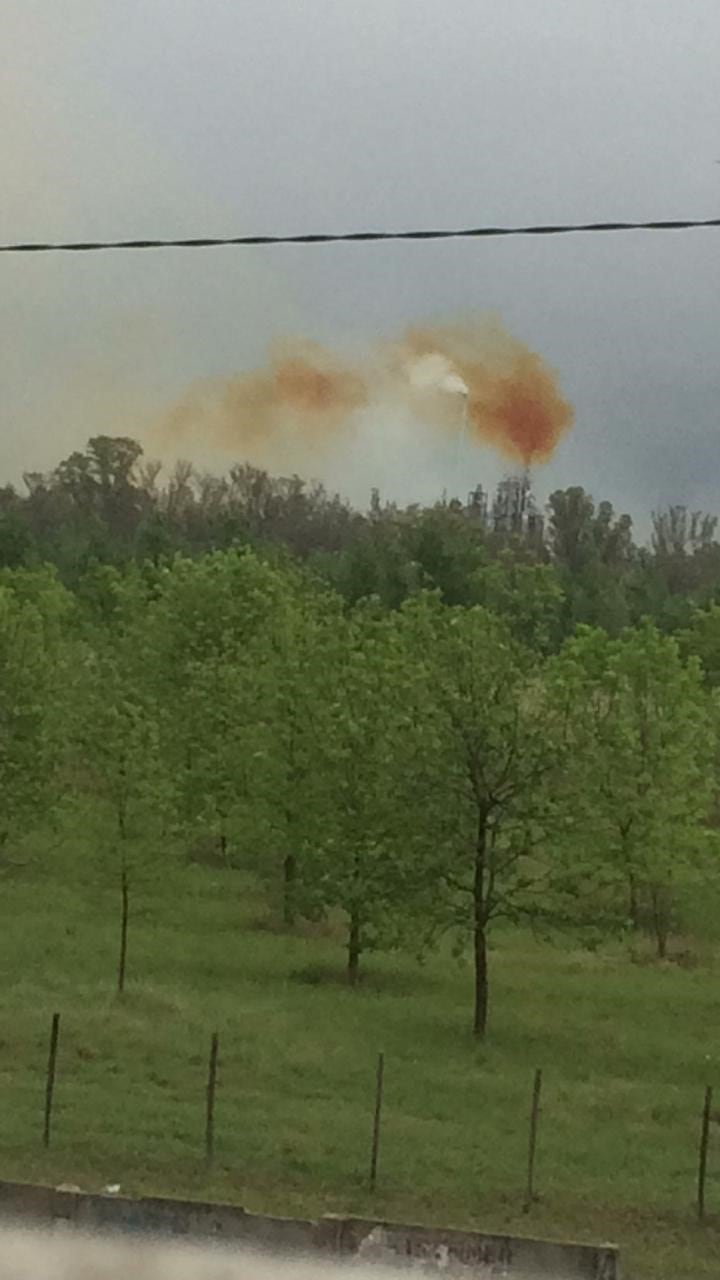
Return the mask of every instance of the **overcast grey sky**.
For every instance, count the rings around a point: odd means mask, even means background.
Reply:
[[[5,0],[0,58],[0,239],[140,237],[555,221],[719,216],[720,208],[720,4],[714,0],[246,0]],[[299,333],[341,344],[395,334],[407,324],[496,310],[508,328],[554,364],[577,411],[577,425],[539,481],[540,489],[577,482],[637,514],[667,499],[720,510],[720,231],[547,239],[71,256],[0,258],[0,476],[14,479],[23,468],[48,467],[97,432],[136,434],[195,379],[251,368],[273,337]],[[343,485],[359,501],[375,483],[391,496],[427,498],[453,481],[453,450],[418,445],[417,457],[399,457],[409,438],[380,423],[348,455],[307,458],[306,471]],[[467,458],[467,481],[496,478],[501,464],[479,448]]]

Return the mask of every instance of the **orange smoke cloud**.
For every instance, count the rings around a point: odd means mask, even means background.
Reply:
[[[301,439],[313,448],[333,438],[372,402],[381,414],[383,406],[400,400],[416,415],[444,430],[457,431],[465,411],[471,437],[526,465],[546,462],[573,421],[573,409],[560,392],[556,375],[538,355],[497,326],[468,324],[411,329],[402,339],[378,344],[364,360],[349,364],[320,344],[305,342],[286,343],[272,351],[266,369],[196,386],[166,414],[159,430],[165,443],[199,433],[213,444],[232,451],[253,447],[270,454],[289,439]]]
[[[499,327],[466,325],[454,327],[437,327],[409,331],[404,343],[411,359],[437,354],[443,357],[454,374],[462,380],[467,390],[467,422],[476,439],[492,446],[506,456],[527,466],[548,461],[560,440],[574,422],[574,409],[560,392],[556,375],[539,356]]]
[[[279,344],[272,350],[267,368],[256,372],[199,383],[163,416],[157,432],[163,442],[174,442],[200,433],[214,445],[233,451],[243,446],[271,446],[283,437],[300,435],[311,441],[336,432],[359,409],[367,403],[367,383],[361,372],[343,363],[331,352],[319,344],[298,341]]]

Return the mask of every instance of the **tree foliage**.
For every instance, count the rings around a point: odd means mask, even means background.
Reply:
[[[495,519],[479,499],[403,510],[374,494],[369,511],[359,514],[321,488],[238,465],[224,477],[200,476],[181,463],[165,482],[132,439],[97,437],[46,475],[28,475],[26,496],[0,489],[0,843],[24,837],[63,805],[80,806],[97,840],[98,866],[138,876],[170,856],[210,860],[226,875],[249,869],[267,885],[274,918],[292,929],[305,918],[341,925],[348,980],[356,986],[372,949],[404,947],[419,955],[448,935],[473,957],[473,1030],[485,1034],[489,1007],[489,939],[498,920],[608,931],[643,927],[665,955],[684,888],[718,880],[720,609],[716,601],[718,553],[713,519],[674,508],[656,515],[650,545],[635,545],[630,519],[576,487],[551,495],[546,522]]]
[[[618,915],[636,928],[643,923],[652,929],[661,958],[666,954],[676,889],[689,877],[714,873],[718,855],[707,826],[713,802],[716,730],[710,701],[704,693],[699,665],[694,659],[683,663],[676,641],[648,624],[613,639],[599,631],[583,628],[566,646],[554,669],[556,695],[567,710],[572,750],[563,776],[569,816],[570,857],[584,849],[583,860],[602,880]]]
[[[53,802],[56,776],[57,719],[53,715],[54,648],[45,625],[46,621],[38,604],[20,598],[5,584],[0,589],[0,853],[9,839],[24,835],[30,827],[38,825],[46,805]]]
[[[469,936],[472,945],[475,986],[473,1027],[479,1037],[485,1034],[488,1016],[488,934],[493,921],[501,917],[515,921],[528,911],[544,888],[545,868],[537,853],[554,817],[550,796],[563,759],[562,725],[546,698],[541,669],[531,651],[518,644],[504,620],[481,607],[448,609],[427,596],[407,605],[398,624],[410,654],[423,675],[416,717],[421,740],[419,755],[425,806],[423,816],[428,836],[437,851],[436,871],[439,893],[435,904],[442,925]]]

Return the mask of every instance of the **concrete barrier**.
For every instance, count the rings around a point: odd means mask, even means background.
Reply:
[[[314,1220],[276,1218],[247,1213],[241,1206],[159,1198],[131,1198],[66,1189],[0,1181],[0,1220],[8,1224],[43,1227],[68,1225],[80,1230],[208,1239],[283,1255],[324,1256],[417,1269],[492,1280],[620,1280],[619,1252],[615,1246],[566,1243],[329,1216]]]

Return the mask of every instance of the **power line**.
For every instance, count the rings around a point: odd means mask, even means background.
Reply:
[[[115,241],[35,242],[0,244],[0,253],[84,252],[111,250],[187,249],[242,246],[301,245],[389,241],[420,241],[454,239],[474,239],[515,236],[550,236],[568,234],[643,231],[674,231],[705,228],[720,228],[720,218],[700,220],[686,219],[637,222],[606,222],[520,226],[488,226],[463,229],[408,230],[402,231],[370,231],[289,235],[257,235],[171,239],[148,239]]]

